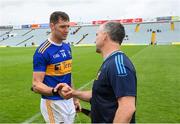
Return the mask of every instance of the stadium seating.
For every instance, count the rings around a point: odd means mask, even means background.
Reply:
[[[137,26],[137,24],[124,24],[124,25],[126,32],[126,36],[124,39],[123,44],[150,44],[151,42],[152,32],[155,31],[156,33],[156,44],[170,44],[173,42],[180,42],[180,34],[179,36],[180,28],[180,22],[174,22],[174,30],[171,30],[171,23],[169,22],[161,22],[163,23],[157,22],[153,22],[151,23],[142,23]],[[50,29],[46,28],[41,28],[43,29],[24,29],[4,30],[0,30],[0,46],[32,46],[32,44],[36,45],[40,45],[41,43],[45,41],[50,33]],[[100,25],[86,25],[84,26],[76,26],[70,27],[70,29],[66,42],[68,42],[75,45],[80,44],[94,44],[95,42],[96,32],[99,26]],[[138,31],[137,29],[138,26]]]
[[[0,42],[0,45],[7,46],[31,46],[34,41],[35,45],[39,45],[44,41],[46,40],[49,34],[48,31],[49,33],[50,29],[36,29],[32,30],[28,29],[25,29],[21,30],[14,30],[10,33],[14,35],[14,36],[9,38],[5,40]]]

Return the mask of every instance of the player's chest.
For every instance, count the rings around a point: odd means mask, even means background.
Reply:
[[[60,63],[66,61],[73,59],[72,58],[70,50],[60,49],[62,50],[58,50],[54,52],[51,52],[49,56],[50,60],[49,59],[49,64],[53,64]]]
[[[67,50],[61,49],[63,50],[59,50],[55,52],[51,53],[51,55],[49,55],[49,64],[47,66],[46,71],[46,75],[61,76],[66,74],[71,73],[72,67],[72,61],[71,52],[68,50]]]

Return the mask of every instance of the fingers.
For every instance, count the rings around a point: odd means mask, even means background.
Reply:
[[[66,83],[59,83],[59,85],[58,83],[54,89],[56,91],[61,90],[64,86],[68,86],[67,85]]]
[[[65,83],[60,83],[53,89],[56,90],[57,90],[59,95],[65,99],[69,99],[72,98],[72,91],[73,91],[71,87]]]
[[[81,107],[80,103],[79,103],[75,105],[76,111],[77,112],[81,112]]]
[[[66,86],[64,87],[60,90],[58,91],[61,96],[66,99],[72,98],[72,89],[69,87]]]
[[[77,112],[81,112],[81,105],[79,101],[79,100],[74,98],[74,103],[76,111]]]

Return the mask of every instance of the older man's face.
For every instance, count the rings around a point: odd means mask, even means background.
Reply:
[[[97,53],[101,53],[101,48],[103,47],[104,43],[105,32],[103,30],[103,25],[101,25],[97,31],[96,36],[96,51]]]

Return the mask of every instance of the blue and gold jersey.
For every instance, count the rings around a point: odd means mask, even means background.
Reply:
[[[43,83],[50,87],[54,87],[59,83],[67,83],[70,87],[71,85],[71,78],[72,62],[71,49],[69,45],[69,44],[64,43],[60,44],[56,44],[49,40],[47,40],[47,41],[40,45],[35,52],[33,58],[33,71],[36,72],[45,72],[45,77]],[[46,96],[42,95],[42,98],[47,99],[55,100],[64,99],[58,95],[56,96]]]

